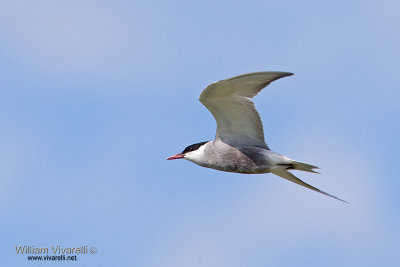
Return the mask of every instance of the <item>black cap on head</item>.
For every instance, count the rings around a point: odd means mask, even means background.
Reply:
[[[187,147],[183,150],[182,154],[184,154],[188,152],[194,151],[198,149],[203,145],[207,143],[209,141],[205,141],[205,142],[198,143],[191,145]]]

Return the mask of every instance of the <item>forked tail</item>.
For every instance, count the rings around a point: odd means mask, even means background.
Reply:
[[[321,190],[301,180],[291,173],[289,170],[298,170],[315,173],[319,173],[313,170],[314,169],[318,169],[318,167],[308,164],[300,162],[294,161],[293,161],[289,164],[285,164],[283,165],[287,168],[277,168],[273,170],[271,170],[272,173],[290,181],[310,189],[338,200],[348,203],[348,202],[328,193]]]
[[[291,166],[292,164],[292,168],[289,168],[289,169],[305,171],[307,172],[318,173],[312,169],[319,169],[319,167],[312,165],[296,161],[292,161]]]

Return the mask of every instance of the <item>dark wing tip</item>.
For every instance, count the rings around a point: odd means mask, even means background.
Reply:
[[[318,192],[322,194],[326,195],[335,199],[341,201],[345,203],[350,204],[350,203],[333,195],[318,189],[317,193]]]
[[[276,79],[273,80],[281,79],[280,78],[291,76],[295,74],[294,73],[288,72],[276,72],[280,74],[279,75],[278,74]]]
[[[294,75],[294,73],[288,72],[283,72],[284,74],[284,76],[290,76]]]

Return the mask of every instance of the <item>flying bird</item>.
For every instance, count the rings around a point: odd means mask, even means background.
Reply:
[[[293,73],[268,71],[245,74],[212,83],[205,88],[198,99],[211,112],[217,123],[217,129],[215,140],[197,143],[186,147],[182,152],[167,158],[167,160],[180,159],[185,159],[201,166],[222,171],[246,174],[272,173],[297,184],[344,202],[348,202],[308,184],[293,175],[290,171],[295,170],[317,173],[314,169],[319,169],[316,166],[296,161],[272,151],[265,142],[263,126],[260,116],[251,99],[272,82],[283,77],[294,75]]]

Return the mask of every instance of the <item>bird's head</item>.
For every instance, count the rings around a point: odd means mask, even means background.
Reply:
[[[205,144],[209,142],[207,141],[205,142],[197,143],[189,146],[185,148],[182,152],[174,155],[166,159],[168,160],[179,159],[183,158],[191,161],[195,161],[199,159],[203,155],[205,146]]]

